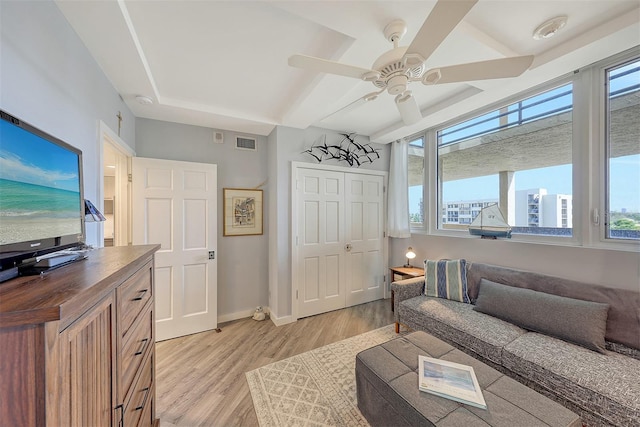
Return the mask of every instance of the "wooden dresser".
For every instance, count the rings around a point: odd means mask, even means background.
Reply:
[[[99,248],[88,253],[88,259],[57,269],[41,276],[21,277],[0,284],[0,424],[9,426],[148,426],[160,424],[155,418],[155,347],[153,261],[158,245]]]

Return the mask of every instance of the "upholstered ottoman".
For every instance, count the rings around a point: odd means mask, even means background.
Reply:
[[[512,427],[517,426],[581,426],[580,417],[569,410],[444,342],[424,332],[415,332],[360,352],[356,357],[356,380],[358,408],[372,426],[460,426],[483,425]],[[486,410],[462,404],[455,401],[419,391],[418,386],[418,354],[472,366],[482,389],[487,406]]]

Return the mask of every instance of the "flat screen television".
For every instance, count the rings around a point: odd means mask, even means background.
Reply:
[[[36,128],[0,109],[0,272],[13,269],[25,260],[82,244],[85,236],[82,166],[82,151],[61,140]]]

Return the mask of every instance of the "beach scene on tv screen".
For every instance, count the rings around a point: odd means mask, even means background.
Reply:
[[[0,245],[82,233],[80,181],[78,166],[78,155],[5,121],[0,121]]]

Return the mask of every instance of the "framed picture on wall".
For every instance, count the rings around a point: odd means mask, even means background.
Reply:
[[[263,190],[223,188],[223,236],[229,236],[258,235],[263,235]]]

